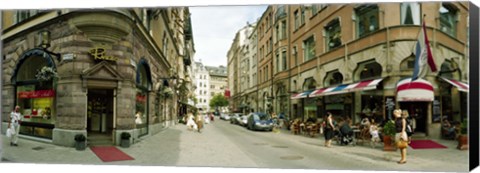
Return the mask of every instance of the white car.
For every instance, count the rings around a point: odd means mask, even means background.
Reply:
[[[228,114],[222,113],[221,112],[220,119],[221,119],[229,121],[230,120],[230,116]]]

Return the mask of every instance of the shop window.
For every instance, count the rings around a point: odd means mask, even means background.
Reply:
[[[304,62],[305,62],[314,58],[315,56],[315,41],[314,36],[312,36],[307,39],[303,41],[304,55]]]
[[[404,25],[420,25],[421,16],[420,15],[420,4],[417,2],[404,2],[406,3],[401,3],[401,24]]]
[[[442,3],[442,4],[439,10],[440,16],[440,29],[444,32],[454,37],[455,38],[457,26],[456,28],[457,22],[457,12],[458,10],[453,4],[449,3]]]
[[[357,19],[357,28],[358,34],[357,32],[358,37],[363,37],[379,29],[379,27],[378,23],[379,19],[378,15],[379,13],[379,9],[377,5],[363,5],[356,8],[355,11]]]
[[[338,18],[334,20],[333,19],[330,23],[329,22],[325,28],[326,34],[327,39],[326,40],[327,50],[330,50],[334,48],[338,47],[342,44],[341,39],[341,29],[339,20]]]
[[[135,119],[136,128],[140,130],[139,134],[141,135],[139,136],[147,135],[148,133],[149,116],[148,103],[149,98],[148,95],[148,91],[150,90],[151,86],[151,80],[150,69],[145,59],[141,59],[139,63],[137,71],[136,88],[137,86],[136,97],[135,115],[136,121]],[[155,117],[156,120],[160,117]]]
[[[52,132],[56,119],[56,112],[54,103],[55,101],[55,91],[52,78],[48,80],[43,80],[48,76],[52,76],[40,72],[43,68],[55,71],[53,67],[53,63],[48,61],[52,59],[42,57],[34,53],[34,55],[21,59],[17,67],[16,72],[13,77],[16,91],[16,105],[20,106],[20,110],[24,119],[20,130],[20,134],[51,139],[52,137]]]

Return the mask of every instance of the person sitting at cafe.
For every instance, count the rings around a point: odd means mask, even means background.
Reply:
[[[442,127],[443,129],[446,133],[444,134],[447,138],[451,139],[455,139],[456,133],[455,131],[456,127],[449,122],[448,119],[443,119]]]

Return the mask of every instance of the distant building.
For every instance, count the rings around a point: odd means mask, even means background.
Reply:
[[[227,82],[227,72],[225,66],[213,67],[215,66],[205,66],[200,62],[195,62],[194,68],[195,77],[194,82],[196,90],[195,91],[197,101],[196,108],[200,108],[204,111],[210,111],[208,112],[214,111],[214,108],[210,108],[209,104],[212,97],[217,94],[224,94],[226,90]]]

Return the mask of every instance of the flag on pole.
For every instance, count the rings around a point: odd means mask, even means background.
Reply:
[[[414,70],[412,78],[412,81],[422,77],[426,74],[425,65],[428,64],[432,72],[436,72],[437,70],[432,54],[430,47],[429,42],[426,31],[425,20],[423,20],[422,28],[420,33],[419,34],[415,48],[415,59]]]

